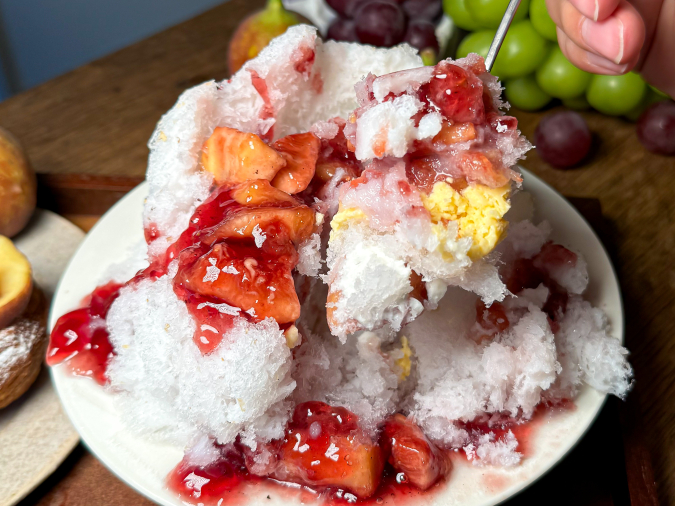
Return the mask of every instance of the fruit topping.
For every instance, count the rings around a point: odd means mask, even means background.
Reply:
[[[33,287],[30,264],[26,258],[14,245],[8,237],[0,236],[0,330],[9,325],[11,321],[20,316],[28,304],[30,299]]]
[[[201,161],[203,167],[214,175],[216,183],[220,184],[229,183],[238,183],[253,179],[261,179],[272,180],[279,170],[286,165],[285,159],[255,134],[243,132],[227,127],[217,127],[203,146]]]
[[[111,305],[118,295],[122,285],[111,282],[95,289],[90,296],[84,307],[61,316],[55,325],[51,333],[49,347],[47,351],[47,364],[51,366],[66,361],[73,372],[78,375],[91,377],[100,384],[105,384],[106,380],[105,374],[108,361],[115,354],[109,340],[105,319]]]
[[[312,133],[302,133],[285,136],[277,141],[271,146],[286,159],[286,166],[280,169],[272,181],[273,186],[289,194],[294,194],[302,191],[309,185],[314,175],[321,142],[318,137]]]
[[[370,497],[375,491],[380,481],[385,461],[385,457],[380,447],[358,427],[358,417],[343,407],[332,407],[322,402],[312,401],[300,404],[296,408],[283,440],[259,445],[257,452],[268,451],[273,455],[265,466],[256,465],[253,452],[247,451],[246,463],[249,471],[256,474],[269,476],[277,480],[297,483],[313,487],[328,487],[341,489],[360,498]]]
[[[260,232],[267,237],[259,249],[255,244],[239,244],[217,243],[205,254],[201,256],[193,263],[185,265],[184,258],[189,255],[190,251],[182,253],[179,261],[180,267],[174,282],[191,291],[206,297],[212,297],[232,306],[231,311],[237,314],[239,309],[247,313],[256,320],[262,320],[268,317],[274,318],[279,324],[294,322],[300,316],[300,306],[295,290],[291,272],[297,261],[297,254],[290,241],[282,239],[288,236],[282,225],[271,225]],[[205,301],[200,309],[210,306]]]
[[[413,422],[401,414],[397,414],[384,421],[381,443],[385,452],[389,453],[389,462],[395,470],[402,474],[397,476],[397,482],[408,482],[423,490],[427,489],[448,474],[451,468],[449,457],[428,440],[419,427]]]
[[[433,139],[433,143],[440,143],[448,146],[460,142],[470,141],[476,139],[476,130],[473,123],[468,122],[464,123],[451,123],[447,121],[444,121],[440,131]]]
[[[288,203],[292,205],[300,205],[301,203],[287,193],[274,187],[268,180],[262,179],[247,181],[238,185],[231,190],[231,197],[239,204],[246,207],[265,206],[278,206],[284,203]]]
[[[456,65],[443,61],[436,66],[433,77],[428,85],[428,99],[439,107],[444,116],[454,122],[485,123],[485,109],[483,101],[483,83],[479,78]]]
[[[316,221],[315,212],[306,205],[287,207],[273,207],[241,208],[230,213],[222,223],[207,233],[200,235],[200,239],[203,243],[211,245],[218,241],[225,239],[233,239],[254,238],[258,230],[263,230],[278,223],[282,223],[286,227],[290,240],[297,244],[308,238],[314,232]]]

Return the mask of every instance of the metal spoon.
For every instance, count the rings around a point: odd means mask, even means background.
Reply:
[[[510,0],[506,10],[494,37],[485,60],[485,64],[488,72],[492,69],[494,62],[501,47],[507,32],[512,22],[516,12],[522,0]]]

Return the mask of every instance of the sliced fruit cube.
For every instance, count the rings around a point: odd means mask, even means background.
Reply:
[[[434,72],[434,76],[428,86],[428,98],[439,107],[442,114],[448,119],[454,122],[470,122],[476,124],[481,124],[485,122],[485,107],[483,101],[483,84],[481,80],[460,67],[446,62],[440,62]]]
[[[451,468],[451,463],[448,456],[426,438],[421,429],[413,422],[401,414],[396,414],[385,421],[382,436],[382,445],[386,450],[390,451],[389,462],[397,471],[404,473],[409,482],[422,490],[426,490],[449,472]]]
[[[384,465],[386,459],[380,447],[358,427],[357,416],[342,407],[333,407],[321,402],[312,401],[298,405],[286,432],[286,437],[281,441],[274,441],[267,444],[267,450],[277,457],[268,461],[270,465],[256,466],[252,459],[247,458],[247,466],[252,473],[269,476],[278,480],[302,484],[312,487],[333,487],[342,489],[364,499],[373,494],[379,484]]]
[[[476,138],[476,131],[473,123],[468,122],[464,123],[453,123],[446,121],[444,121],[440,132],[433,138],[433,142],[448,145],[473,140]]]
[[[321,143],[318,137],[312,133],[302,133],[285,136],[277,141],[271,146],[286,159],[286,166],[280,169],[272,181],[273,186],[289,194],[298,193],[306,189],[314,176]]]
[[[203,146],[201,161],[203,167],[214,175],[216,183],[220,184],[244,182],[253,179],[261,179],[272,180],[279,170],[286,165],[285,159],[255,134],[243,132],[227,127],[217,127]]]
[[[198,258],[196,262],[180,267],[174,281],[185,289],[200,295],[215,299],[225,304],[220,312],[228,312],[237,315],[246,312],[253,318],[260,321],[268,317],[274,318],[279,324],[294,322],[300,316],[300,304],[297,297],[291,272],[297,260],[297,255],[291,246],[279,256],[271,257],[264,250],[253,245],[230,245],[223,243],[218,243],[207,253]],[[197,305],[197,310],[205,310],[218,304],[218,302]]]
[[[268,180],[262,179],[255,179],[241,184],[232,189],[231,195],[234,200],[241,205],[249,207],[260,206],[274,206],[283,203],[288,203],[295,206],[302,204],[287,193],[274,187]]]
[[[232,213],[219,225],[201,237],[201,241],[210,245],[221,239],[231,238],[240,239],[253,237],[254,230],[266,228],[277,223],[282,223],[287,229],[291,240],[297,245],[314,233],[316,222],[315,212],[308,207],[304,206],[277,207],[243,208]]]

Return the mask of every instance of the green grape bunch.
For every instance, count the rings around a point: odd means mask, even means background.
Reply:
[[[591,74],[575,67],[564,55],[557,44],[556,26],[548,13],[545,0],[522,0],[491,71],[504,83],[506,99],[517,108],[528,111],[541,110],[557,98],[567,107],[574,110],[593,108],[604,114],[625,117],[634,120],[653,103],[668,97],[645,83],[638,74],[631,72],[617,76]],[[458,28],[468,32],[458,46],[456,57],[461,58],[472,52],[486,57],[488,49],[510,0],[443,0],[443,9]]]

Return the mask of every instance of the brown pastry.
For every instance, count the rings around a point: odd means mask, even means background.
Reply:
[[[5,407],[22,395],[32,384],[39,374],[44,358],[48,341],[46,330],[47,305],[45,296],[38,286],[34,286],[29,303],[24,312],[7,327],[0,331],[0,409]]]
[[[48,341],[45,330],[47,305],[45,297],[41,290],[32,283],[30,264],[27,259],[17,250],[9,239],[0,236],[0,408],[5,407],[23,394],[35,380],[41,368]]]

